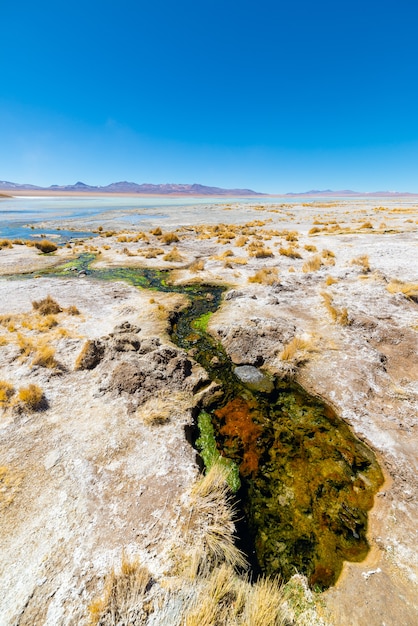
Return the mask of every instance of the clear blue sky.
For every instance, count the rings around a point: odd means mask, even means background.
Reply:
[[[255,0],[176,0],[73,0],[66,2],[47,0],[5,0],[1,6],[0,73],[0,179],[45,185],[75,183],[78,179],[90,184],[106,184],[114,181],[199,183],[227,187],[247,187],[268,192],[300,191],[315,188],[418,191],[418,2],[414,0]]]

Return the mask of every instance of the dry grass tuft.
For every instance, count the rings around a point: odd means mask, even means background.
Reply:
[[[418,303],[418,283],[404,283],[398,280],[394,280],[387,286],[387,290],[392,294],[399,293],[412,300]]]
[[[270,258],[274,256],[274,254],[270,248],[262,247],[258,247],[251,252],[250,251],[250,256],[257,258]]]
[[[55,358],[55,351],[53,347],[46,345],[38,347],[31,365],[35,366],[39,366],[48,368],[53,369],[59,366]]]
[[[188,515],[187,526],[183,529],[181,543],[178,547],[177,558],[179,567],[185,577],[193,579],[198,575],[206,575],[215,567],[225,563],[235,569],[243,569],[247,566],[245,558],[235,544],[235,513],[231,501],[231,495],[227,481],[227,470],[222,466],[215,463],[203,478],[192,487],[187,505]]]
[[[171,251],[167,253],[163,256],[163,260],[169,262],[180,263],[184,261],[185,260],[184,258],[175,246]]]
[[[145,624],[148,612],[144,606],[144,601],[146,594],[153,582],[149,571],[140,565],[138,561],[130,562],[123,555],[120,573],[116,574],[114,569],[107,578],[102,597],[93,601],[89,608],[90,626],[108,626]]]
[[[7,248],[12,248],[13,246],[11,241],[7,239],[3,239],[5,240],[0,240],[0,249]]]
[[[80,315],[80,311],[79,310],[75,305],[70,305],[66,310],[67,314],[74,316]]]
[[[165,424],[169,422],[172,413],[173,399],[156,396],[148,401],[138,409],[138,412],[141,416],[144,423],[148,426],[156,426]]]
[[[0,380],[0,405],[4,405],[8,403],[11,398],[15,393],[15,390],[12,384],[6,381],[2,380]]]
[[[27,387],[20,388],[18,392],[18,398],[21,404],[26,408],[31,411],[36,411],[41,409],[45,404],[45,397],[43,392],[41,388],[34,384],[29,384],[29,386]]]
[[[156,228],[150,231],[151,234],[155,236],[161,236],[163,234],[161,229],[160,227],[156,227]]]
[[[359,256],[353,259],[352,258],[351,264],[354,265],[359,265],[364,272],[369,272],[370,270],[369,258],[367,254]]]
[[[202,259],[198,259],[193,262],[190,265],[188,269],[192,272],[196,272],[204,270],[205,265],[203,260]]]
[[[175,243],[179,242],[179,237],[173,232],[169,232],[164,234],[161,236],[161,242],[166,245],[170,245],[171,243]]]
[[[305,245],[304,248],[306,251],[311,252],[317,252],[317,247],[313,245]]]
[[[35,243],[35,247],[41,251],[43,253],[47,254],[53,252],[57,250],[57,245],[54,243],[46,239],[45,239]]]
[[[276,284],[279,283],[279,273],[276,267],[270,268],[264,268],[258,271],[252,276],[248,277],[248,282],[253,283],[258,283],[268,285]]]
[[[307,337],[295,336],[290,342],[286,344],[279,355],[279,359],[294,364],[300,364],[306,361],[310,353],[314,351],[314,342],[312,337]]]
[[[361,223],[360,229],[371,229],[373,228],[373,224],[369,221],[367,221],[362,224]]]
[[[339,309],[333,305],[333,298],[331,294],[325,291],[320,293],[324,301],[324,304],[331,317],[333,321],[340,324],[344,326],[350,325],[350,320],[348,314],[347,308]]]
[[[302,258],[300,253],[294,248],[294,247],[290,246],[286,248],[282,247],[279,248],[279,253],[280,255],[295,259],[298,258]]]
[[[321,267],[323,263],[321,256],[317,255],[316,255],[309,259],[304,263],[302,267],[302,271],[305,273],[309,273],[311,272],[318,271]]]
[[[41,315],[47,315],[61,313],[62,309],[58,303],[49,295],[47,297],[39,301],[33,301],[32,304],[33,308]]]
[[[333,277],[329,275],[328,275],[325,281],[325,283],[327,286],[331,286],[331,285],[336,283],[339,281]]]
[[[249,626],[284,626],[289,623],[286,617],[284,607],[284,599],[282,585],[277,577],[272,579],[262,579],[255,584],[246,603],[245,612],[243,623]]]

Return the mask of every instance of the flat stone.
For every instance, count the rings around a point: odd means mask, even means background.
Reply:
[[[241,381],[252,389],[263,392],[269,393],[273,390],[274,386],[273,380],[268,375],[263,373],[258,369],[251,365],[244,365],[242,366],[238,366],[234,368],[234,373]]]

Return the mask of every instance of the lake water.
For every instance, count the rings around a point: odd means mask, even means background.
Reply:
[[[134,226],[146,221],[165,219],[173,224],[180,208],[207,217],[217,205],[241,206],[245,212],[245,208],[259,204],[268,205],[299,205],[304,201],[329,202],[337,198],[317,198],[255,197],[176,197],[158,196],[154,197],[116,196],[25,196],[27,197],[0,198],[0,238],[16,238],[27,239],[40,236],[44,234],[62,242],[71,238],[91,236],[93,231],[103,224],[106,229],[111,229],[116,222],[122,227]]]
[[[92,221],[92,230],[95,221],[101,216],[106,219],[115,219],[127,225],[135,225],[147,219],[163,219],[170,216],[177,207],[205,206],[219,204],[238,203],[243,204],[270,203],[273,199],[249,198],[204,198],[188,197],[184,198],[158,197],[131,197],[75,196],[69,197],[57,196],[39,197],[26,196],[0,199],[0,238],[18,238],[27,239],[46,234],[62,241],[77,237],[90,236],[91,230],[77,230],[69,229],[69,223],[87,219]],[[42,225],[46,222],[47,226]]]

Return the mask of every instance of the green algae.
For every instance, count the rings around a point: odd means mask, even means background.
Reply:
[[[81,255],[79,259],[44,272],[50,275],[67,276],[83,271],[93,278],[103,280],[123,280],[137,287],[185,294],[189,299],[189,305],[173,317],[171,335],[173,342],[190,353],[223,388],[223,396],[198,417],[197,423],[200,433],[196,443],[206,467],[221,459],[231,469],[230,484],[235,491],[241,482],[240,496],[261,570],[268,575],[279,575],[286,581],[297,571],[306,575],[312,587],[324,589],[336,583],[344,561],[362,561],[369,550],[367,539],[367,513],[373,505],[374,495],[384,479],[373,453],[328,406],[296,385],[273,378],[273,391],[259,393],[234,376],[234,368],[222,347],[206,331],[210,317],[220,304],[224,287],[204,284],[170,285],[169,272],[161,270],[122,268],[100,270],[92,268],[93,255]]]
[[[215,434],[215,430],[212,421],[212,416],[203,410],[198,417],[197,423],[199,431],[199,436],[195,443],[196,446],[199,451],[204,463],[206,470],[209,471],[213,465],[218,464],[225,468],[227,481],[233,493],[237,493],[240,488],[241,484],[238,465],[230,459],[221,455],[218,449]]]

